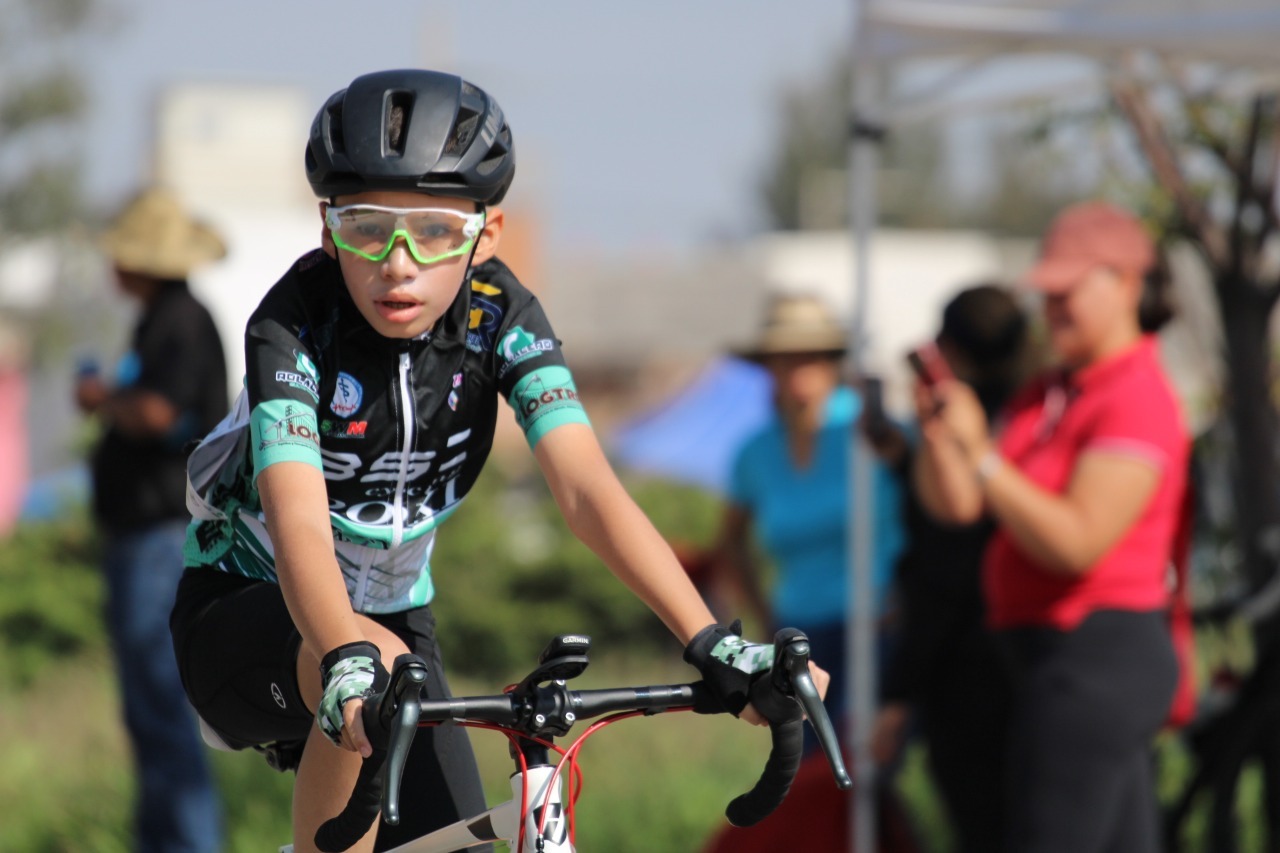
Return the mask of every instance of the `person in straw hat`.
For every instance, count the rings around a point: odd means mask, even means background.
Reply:
[[[183,565],[182,551],[189,514],[185,505],[185,447],[213,427],[227,410],[227,378],[223,347],[212,317],[188,289],[187,277],[195,268],[222,258],[227,251],[221,238],[209,227],[189,217],[171,192],[151,187],[131,200],[98,242],[111,264],[120,289],[142,307],[127,352],[109,381],[92,365],[83,365],[74,391],[79,408],[97,418],[103,431],[92,456],[93,512],[105,542],[102,562],[108,588],[107,619],[120,680],[125,719],[137,765],[139,781],[135,821],[135,850],[215,852],[221,843],[216,794],[196,725],[185,698],[168,633],[168,620]]]
[[[847,335],[824,300],[809,294],[783,294],[770,299],[758,338],[734,354],[763,366],[773,378],[774,417],[739,449],[732,467],[729,492],[714,550],[717,569],[742,591],[759,620],[771,629],[788,624],[805,631],[832,678],[825,703],[834,722],[848,709],[843,685],[845,637],[848,495],[846,476],[849,433],[863,408],[860,393],[842,382],[842,363],[847,347]],[[891,471],[878,461],[874,462],[874,576],[876,589],[883,593],[904,538],[899,519],[900,490]],[[776,566],[776,576],[767,595],[751,546],[753,533]]]

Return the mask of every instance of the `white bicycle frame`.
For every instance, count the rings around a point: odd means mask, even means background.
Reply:
[[[548,810],[542,832],[542,850],[546,853],[576,853],[569,837],[568,817],[563,806],[561,776],[552,777],[556,768],[538,764],[511,776],[512,799],[490,809],[476,817],[464,819],[395,848],[389,853],[446,853],[495,841],[504,841],[515,851],[518,838],[521,812],[526,813],[523,848],[519,853],[537,853],[538,826],[543,817],[544,810]],[[521,809],[519,805],[526,780],[529,793],[528,809]],[[549,784],[553,784],[550,800],[546,796]]]
[[[512,798],[476,816],[460,820],[392,849],[389,853],[447,853],[497,841],[507,843],[515,852],[519,834],[521,813],[526,814],[524,844],[519,853],[538,853],[538,826],[545,810],[549,809],[542,831],[542,853],[575,853],[575,848],[569,838],[568,818],[563,805],[561,776],[555,775],[555,766],[536,765],[511,776]],[[526,784],[529,792],[527,809],[522,809],[519,804]],[[293,845],[280,848],[280,853],[293,853]],[[549,801],[546,796],[550,784],[554,784]]]

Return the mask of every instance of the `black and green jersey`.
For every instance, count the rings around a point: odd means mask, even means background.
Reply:
[[[188,503],[195,517],[187,535],[186,563],[275,581],[272,548],[255,483],[259,471],[279,461],[299,461],[323,470],[338,558],[355,610],[368,613],[392,612],[426,604],[434,597],[429,562],[436,527],[455,510],[475,482],[492,446],[499,394],[510,403],[531,447],[550,430],[565,423],[588,423],[558,343],[538,300],[496,259],[476,268],[459,298],[431,332],[414,341],[382,337],[366,322],[347,293],[337,262],[318,249],[300,259],[267,294],[247,324],[245,391],[231,415],[191,456]]]

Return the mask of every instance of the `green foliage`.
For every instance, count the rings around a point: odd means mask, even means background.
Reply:
[[[511,481],[495,466],[490,466],[456,514],[441,528],[432,562],[437,597],[433,609],[439,622],[440,641],[451,672],[464,672],[477,677],[514,679],[524,674],[550,639],[560,633],[584,633],[593,637],[597,648],[640,655],[669,655],[676,649],[668,630],[567,528],[540,476]],[[660,530],[673,537],[705,541],[714,522],[714,499],[700,491],[653,483],[638,483],[632,493]]]
[[[24,86],[7,93],[0,101],[0,133],[10,134],[41,122],[74,117],[81,113],[87,102],[83,83],[78,76],[69,70],[64,69],[53,72]]]
[[[77,50],[76,40],[96,25],[97,0],[0,0],[0,68],[5,83],[0,88],[0,161],[6,165],[0,173],[0,230],[19,233],[33,233],[65,228],[79,210],[82,135],[78,130],[88,105],[87,89]]]
[[[65,226],[71,212],[77,209],[82,178],[78,165],[70,162],[46,162],[31,167],[21,176],[6,182],[0,192],[0,226],[15,234],[35,234],[51,232]]]
[[[61,663],[95,653],[103,648],[102,600],[103,590],[95,559],[96,542],[87,521],[82,518],[51,524],[22,527],[0,548],[0,583],[6,590],[0,605],[0,691],[29,686],[41,672]]]

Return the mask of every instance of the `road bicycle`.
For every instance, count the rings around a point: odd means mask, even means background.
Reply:
[[[586,669],[591,639],[583,635],[557,635],[540,655],[538,666],[519,683],[502,694],[426,701],[420,697],[426,680],[426,663],[412,654],[396,658],[386,690],[364,702],[364,723],[376,750],[364,763],[347,807],[318,830],[315,843],[322,851],[343,851],[365,834],[381,812],[384,821],[395,826],[401,814],[399,784],[409,746],[418,726],[460,724],[498,730],[508,736],[516,771],[511,778],[512,799],[400,846],[391,853],[446,853],[493,842],[506,842],[515,853],[574,853],[573,806],[577,794],[564,798],[564,777],[575,778],[577,753],[586,739],[605,726],[624,718],[690,710],[702,713],[725,712],[703,682],[570,691],[565,683]],[[732,824],[748,827],[767,816],[784,800],[800,764],[804,718],[808,719],[829,762],[836,786],[848,791],[852,786],[835,733],[809,672],[809,642],[802,632],[785,628],[775,636],[775,661],[770,673],[754,682],[749,699],[770,724],[772,744],[762,775],[751,790],[733,800],[724,812]],[[578,722],[601,716],[565,749],[554,744]],[[560,753],[560,761],[552,763],[551,752]],[[279,853],[292,853],[292,844]]]

